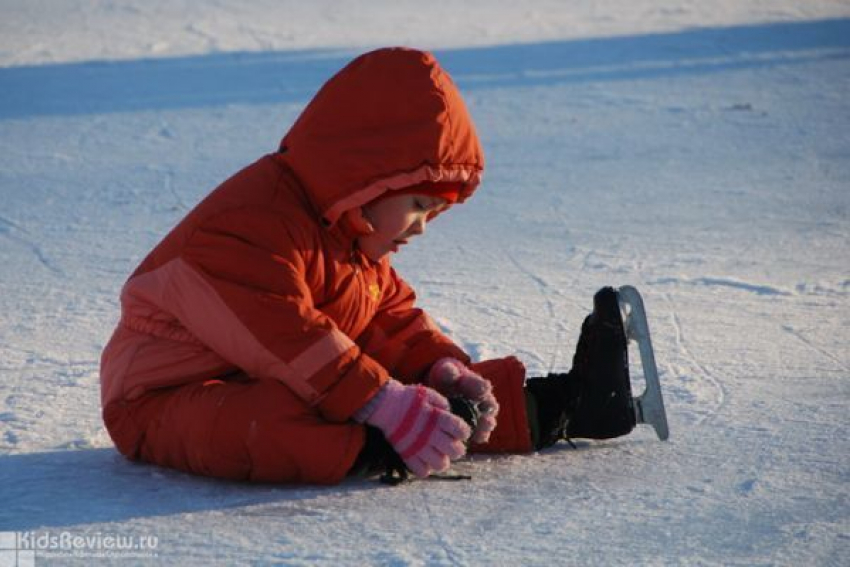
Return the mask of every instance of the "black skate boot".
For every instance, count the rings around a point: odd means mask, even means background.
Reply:
[[[573,438],[607,439],[624,435],[632,431],[636,425],[628,363],[627,340],[621,316],[617,292],[607,286],[594,295],[594,311],[584,322],[571,373],[575,374],[580,385],[578,401],[566,429],[566,437]]]
[[[598,291],[594,297],[594,310],[584,321],[574,357],[572,370],[566,374],[551,374],[544,378],[531,378],[526,383],[527,401],[534,443],[537,449],[549,446],[561,439],[581,438],[604,439],[622,436],[633,430],[636,424],[628,367],[627,342],[621,318],[617,293],[609,286]]]

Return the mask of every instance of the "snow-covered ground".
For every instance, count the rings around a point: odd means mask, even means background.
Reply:
[[[155,537],[157,558],[117,554],[114,563],[344,565],[846,565],[850,554],[850,20],[850,1],[680,0],[398,2],[119,0],[0,0],[0,533],[0,564],[10,557],[8,531],[21,536]],[[646,300],[670,419],[671,440],[661,443],[647,427],[619,440],[559,447],[536,455],[476,458],[455,466],[474,478],[465,482],[417,482],[392,489],[367,480],[334,487],[257,486],[208,480],[127,462],[113,450],[99,418],[98,357],[118,317],[117,295],[125,278],[150,247],[213,186],[272,148],[324,79],[362,50],[394,43],[434,49],[466,96],[489,158],[485,184],[470,204],[436,220],[428,235],[396,260],[439,323],[477,359],[517,353],[535,374],[568,367],[579,325],[598,286],[635,284]],[[39,549],[35,564],[103,562],[95,540],[76,558]]]

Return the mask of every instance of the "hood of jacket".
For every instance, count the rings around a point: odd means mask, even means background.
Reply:
[[[324,85],[304,110],[281,142],[282,158],[299,178],[326,226],[334,226],[346,211],[359,207],[386,192],[426,181],[444,181],[463,182],[463,187],[458,202],[466,201],[480,182],[485,159],[472,119],[454,83],[431,53],[405,48],[384,48],[360,56],[347,65]]]

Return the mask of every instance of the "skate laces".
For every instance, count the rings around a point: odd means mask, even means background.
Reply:
[[[410,476],[406,467],[401,469],[396,469],[388,467],[386,472],[379,478],[379,482],[391,486],[396,486],[410,480]],[[432,474],[426,478],[429,480],[454,481],[469,480],[473,479],[471,475],[455,474]]]

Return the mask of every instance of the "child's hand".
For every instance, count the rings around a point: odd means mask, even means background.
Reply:
[[[460,395],[475,403],[481,413],[477,426],[471,438],[473,443],[486,443],[496,426],[496,417],[499,410],[499,406],[493,392],[490,382],[464,365],[461,361],[453,358],[443,358],[434,363],[429,372],[427,380],[427,384],[447,397]]]
[[[380,429],[413,474],[423,479],[434,472],[443,472],[449,468],[451,461],[464,455],[466,450],[464,442],[472,435],[469,426],[460,418],[450,413],[448,401],[435,390],[419,385],[404,385],[391,379],[364,408],[372,411],[363,421]]]

